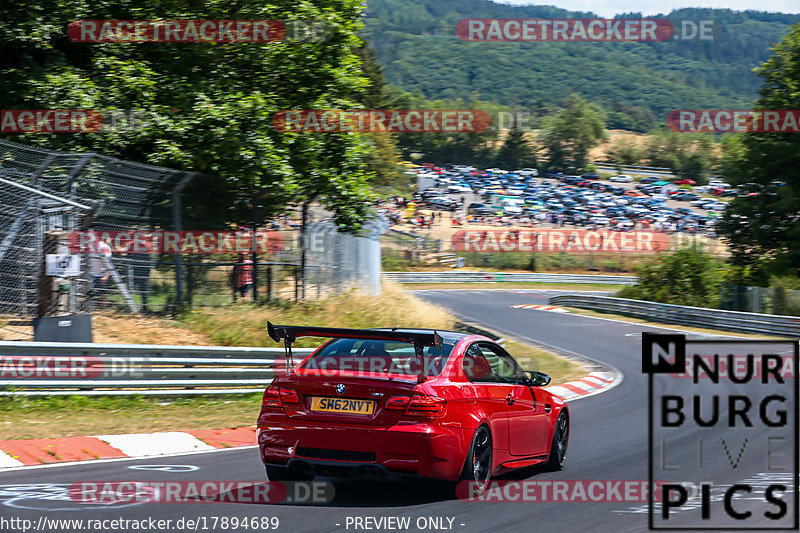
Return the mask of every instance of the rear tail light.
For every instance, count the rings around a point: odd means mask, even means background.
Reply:
[[[422,394],[415,394],[412,396],[403,396],[393,397],[388,400],[385,405],[385,409],[394,410],[404,410],[404,416],[421,417],[438,417],[443,416],[445,410],[446,402],[444,399],[435,396]]]
[[[276,386],[271,384],[265,391],[262,397],[262,407],[273,407],[278,408],[282,407],[282,404],[280,396],[280,388]]]
[[[288,389],[284,388],[280,388],[280,396],[281,400],[284,404],[287,403],[299,403],[299,397],[295,390]]]
[[[262,398],[262,407],[280,408],[287,403],[299,403],[299,399],[298,395],[294,390],[283,388],[273,384],[271,384],[265,391]]]
[[[385,409],[392,410],[405,410],[409,403],[410,397],[406,396],[399,396],[388,399],[385,405]]]
[[[416,394],[412,396],[408,404],[405,414],[409,416],[436,417],[442,416],[444,413],[446,402],[445,400],[436,396]]]

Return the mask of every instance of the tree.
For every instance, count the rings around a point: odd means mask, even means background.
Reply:
[[[396,143],[394,135],[384,132],[373,132],[367,138],[370,148],[367,158],[367,167],[374,176],[372,181],[376,184],[381,185],[402,184],[405,175],[400,172],[400,164],[399,149]],[[384,80],[382,68],[376,60],[369,44],[365,42],[356,50],[361,60],[361,69],[364,75],[369,81],[368,86],[362,91],[355,91],[351,97],[368,109],[387,109],[396,108],[394,98]]]
[[[643,150],[639,146],[636,141],[630,138],[621,138],[612,144],[608,151],[609,156],[612,158],[613,162],[619,165],[639,165],[643,156]]]
[[[0,72],[0,108],[55,109],[134,110],[148,117],[148,124],[138,129],[124,128],[77,135],[34,133],[14,136],[14,140],[56,149],[89,150],[126,159],[198,172],[209,176],[187,189],[187,208],[192,203],[186,223],[221,224],[251,220],[250,203],[257,192],[267,191],[261,211],[266,218],[312,196],[320,199],[343,225],[355,231],[368,213],[370,176],[365,162],[371,146],[363,135],[280,132],[273,124],[273,117],[279,110],[358,108],[352,97],[369,85],[362,73],[358,56],[361,0],[331,0],[324,2],[199,0],[191,2],[165,2],[158,0],[122,0],[113,2],[26,0],[0,6],[0,53],[5,57]],[[66,31],[69,22],[84,19],[174,19],[326,21],[330,32],[323,38],[300,39],[292,37],[273,43],[123,43],[89,44],[70,41]]]
[[[548,166],[553,169],[565,171],[569,170],[580,171],[588,164],[588,152],[602,140],[606,139],[605,124],[602,114],[577,95],[573,93],[568,97],[563,110],[558,113],[545,130],[541,140],[549,158]]]
[[[625,287],[618,293],[619,297],[645,300],[671,304],[715,308],[719,300],[719,288],[721,279],[717,272],[720,264],[715,257],[697,248],[689,246],[681,248],[672,253],[646,263],[637,269],[638,280],[636,285]]]
[[[529,141],[525,137],[525,131],[515,126],[508,133],[503,143],[496,153],[495,160],[495,165],[500,168],[507,169],[533,168],[537,167],[538,163],[534,149]]]
[[[797,245],[800,240],[800,136],[796,133],[748,133],[742,135],[741,147],[732,146],[729,155],[729,181],[742,187],[744,193],[731,202],[719,227],[729,240],[734,262],[739,265],[752,266],[768,261],[773,274],[800,274],[800,249]],[[785,38],[773,48],[773,56],[757,70],[764,83],[755,107],[763,110],[788,109],[800,109],[800,42],[800,24],[796,24]]]
[[[671,168],[679,177],[693,179],[701,183],[706,183],[708,172],[716,160],[714,153],[716,148],[714,138],[710,135],[703,133],[682,133],[670,131],[657,131],[650,135],[646,144],[644,157],[651,166]]]

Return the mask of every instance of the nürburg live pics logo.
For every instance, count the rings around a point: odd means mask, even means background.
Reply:
[[[798,342],[789,340],[686,340],[685,336],[643,333],[642,370],[648,377],[648,441],[649,481],[662,480],[660,498],[650,497],[648,504],[650,530],[798,530],[798,376]]]

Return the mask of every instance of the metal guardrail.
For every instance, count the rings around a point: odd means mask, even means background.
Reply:
[[[800,317],[764,314],[693,307],[611,297],[575,295],[559,295],[550,298],[550,303],[554,305],[583,308],[658,320],[671,323],[745,333],[753,333],[795,338],[800,337]]]
[[[670,168],[666,167],[653,167],[630,165],[618,165],[614,163],[598,162],[593,162],[589,163],[598,167],[607,168],[615,168],[619,167],[623,169],[645,170],[656,173],[671,173],[674,171]]]
[[[31,342],[0,341],[0,395],[172,395],[244,393],[261,392],[282,366],[284,354],[283,348],[223,347]],[[296,348],[292,352],[298,357],[309,355],[313,349]]]
[[[592,162],[598,169],[611,170],[616,170],[618,167],[626,171],[639,174],[639,173],[664,174],[668,177],[677,176],[673,169],[665,167],[652,167],[632,165],[619,165],[615,163],[597,162]],[[709,178],[719,177],[719,173],[715,172],[708,172],[707,174]]]
[[[636,283],[637,278],[632,276],[590,275],[507,272],[454,271],[446,271],[442,272],[383,272],[384,280],[405,284],[422,283],[468,283],[491,282],[525,282],[548,283],[599,284],[622,285],[631,285]]]

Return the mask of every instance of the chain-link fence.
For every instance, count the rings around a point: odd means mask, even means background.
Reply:
[[[800,291],[786,288],[780,286],[774,287],[747,286],[723,283],[720,288],[720,299],[719,308],[726,310],[785,315],[800,315]]]
[[[302,262],[306,272],[306,283],[302,291],[301,297],[321,298],[328,291],[338,294],[344,290],[356,287],[371,294],[380,294],[381,274],[381,248],[380,239],[388,227],[388,221],[384,218],[377,218],[367,223],[362,235],[357,236],[341,233],[334,224],[328,221],[322,221],[308,225],[305,237],[306,259]]]
[[[115,255],[107,263],[100,257],[83,257],[78,275],[60,279],[53,288],[59,297],[47,298],[51,280],[45,279],[45,254],[67,254],[66,235],[70,232],[89,229],[118,230],[163,226],[167,221],[156,215],[159,205],[169,198],[169,193],[181,180],[188,179],[186,173],[154,166],[124,161],[92,153],[65,153],[46,150],[0,140],[0,197],[4,206],[0,218],[0,313],[25,316],[84,311],[91,307],[91,299],[103,300],[109,295],[127,293],[127,286],[122,276],[152,270],[156,258]],[[135,309],[133,302],[128,292],[126,299],[129,307]]]
[[[44,316],[109,309],[134,312],[170,313],[183,306],[223,306],[238,300],[301,299],[320,297],[354,287],[377,293],[380,286],[380,249],[377,240],[387,225],[381,220],[374,221],[363,238],[342,234],[329,222],[310,224],[304,240],[301,224],[289,214],[269,224],[269,232],[255,221],[248,227],[183,228],[182,210],[196,207],[203,195],[186,195],[196,174],[111,158],[93,153],[66,153],[50,151],[0,140],[0,296],[0,314],[19,316]],[[46,275],[46,255],[74,256],[78,271],[58,277]],[[246,244],[244,248],[204,247],[203,240],[208,234],[222,242],[221,233]],[[258,239],[268,233],[279,246],[259,247]],[[182,245],[169,249],[168,238],[179,239]],[[129,246],[144,234],[145,246]],[[89,248],[77,245],[88,236]],[[238,252],[245,250],[252,254],[244,259]]]

